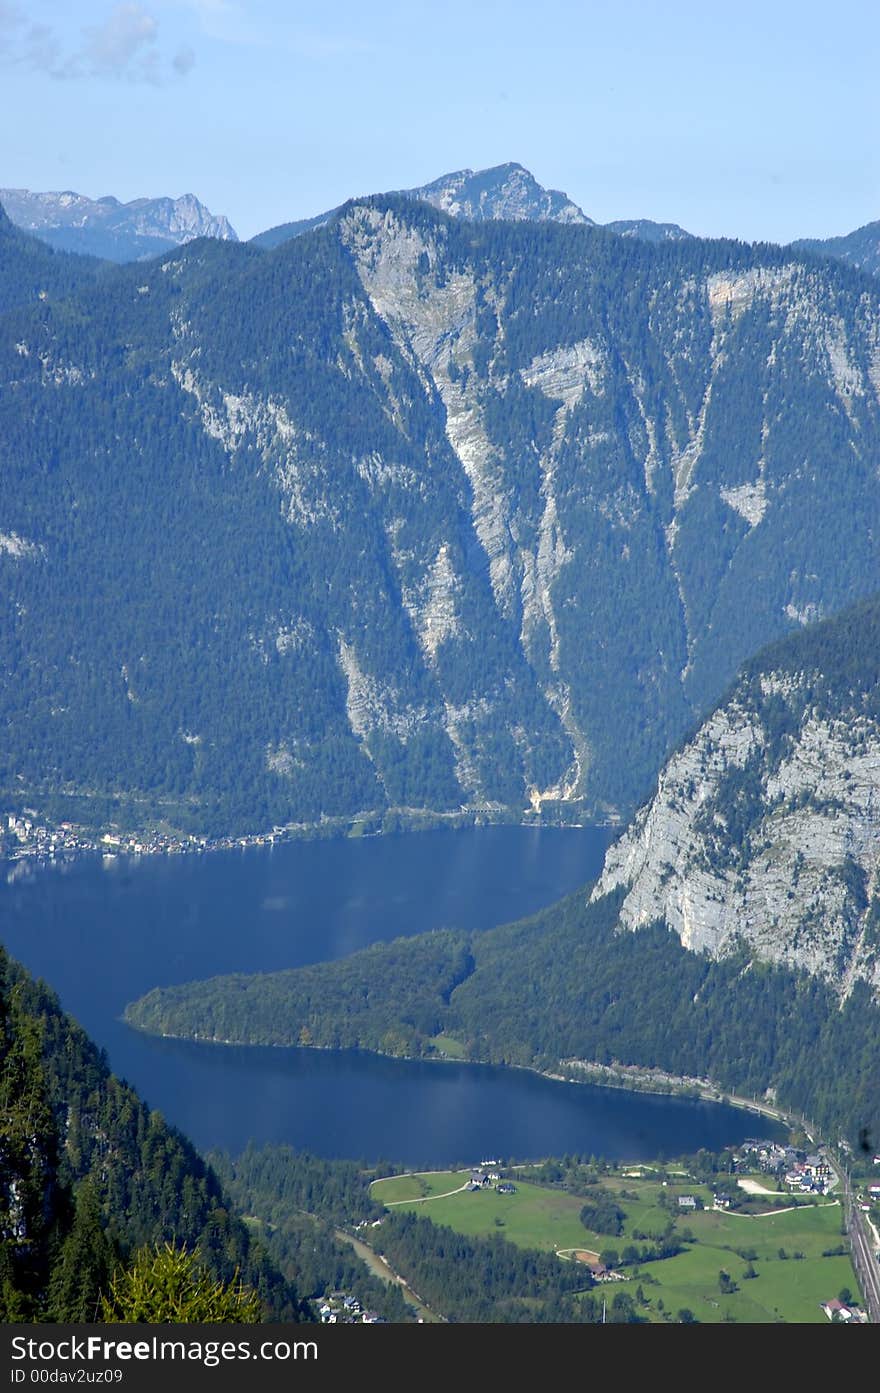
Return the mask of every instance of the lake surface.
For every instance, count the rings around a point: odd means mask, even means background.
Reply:
[[[371,943],[442,926],[481,929],[529,914],[596,877],[610,835],[606,829],[485,828],[352,840],[315,841],[189,857],[89,858],[0,884],[0,937],[11,953],[58,992],[63,1005],[108,1052],[111,1066],[200,1147],[239,1150],[250,1140],[287,1142],[329,1156],[380,1158],[416,1165],[475,1161],[487,1154],[527,1158],[571,1152],[637,1159],[724,1146],[768,1125],[739,1110],[685,1100],[558,1083],[516,1069],[385,1059],[359,1052],[230,1048],[153,1039],[130,1030],[118,1018],[125,1005],[151,988],[234,971],[269,971],[347,955]]]

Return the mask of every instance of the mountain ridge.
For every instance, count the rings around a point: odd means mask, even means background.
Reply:
[[[73,191],[39,192],[16,188],[2,188],[0,192],[0,201],[11,221],[57,249],[122,262],[145,259],[161,254],[198,237],[210,237],[237,242],[237,235],[226,217],[212,214],[192,193],[176,197],[140,197],[124,203],[111,195],[94,200]]]
[[[504,220],[551,221],[569,225],[599,226],[562,191],[544,188],[525,167],[515,161],[477,171],[469,168],[444,175],[424,185],[383,196],[398,196],[426,202],[437,210],[466,221]],[[269,250],[292,238],[330,223],[348,205],[339,205],[324,213],[278,225],[255,235],[250,241],[255,245]],[[606,228],[620,235],[657,242],[686,239],[691,235],[675,224],[656,223],[648,219],[631,219],[605,224]]]

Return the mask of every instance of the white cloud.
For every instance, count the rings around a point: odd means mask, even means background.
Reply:
[[[195,63],[195,54],[190,47],[182,47],[171,57],[162,49],[159,39],[159,22],[155,15],[134,0],[122,0],[110,9],[103,22],[81,29],[81,42],[73,47],[63,44],[56,30],[47,24],[30,22],[20,8],[9,0],[0,0],[0,60],[46,73],[56,79],[107,78],[160,85],[168,79],[185,77]]]
[[[158,21],[138,4],[130,2],[117,4],[103,24],[83,30],[85,42],[78,58],[93,75],[127,75],[150,60],[155,51],[158,34]]]

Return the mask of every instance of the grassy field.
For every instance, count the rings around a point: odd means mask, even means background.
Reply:
[[[409,1200],[401,1208],[410,1209],[470,1237],[498,1233],[519,1246],[547,1250],[585,1245],[586,1232],[578,1219],[583,1199],[516,1180],[517,1190],[513,1195],[500,1194],[494,1189],[451,1194],[446,1198],[421,1198],[413,1187],[428,1182],[431,1189],[423,1193],[436,1196],[467,1183],[470,1171],[456,1173],[437,1173],[437,1176],[401,1177],[375,1182],[371,1192],[374,1199],[386,1204],[391,1200]],[[404,1182],[408,1183],[411,1192],[404,1194]]]
[[[395,1176],[372,1182],[371,1197],[382,1204],[395,1205],[405,1201],[421,1201],[459,1189],[469,1181],[471,1171],[443,1171]],[[426,1207],[421,1202],[414,1206],[418,1210]]]
[[[436,1051],[449,1059],[456,1060],[463,1060],[468,1056],[464,1043],[448,1035],[441,1034],[431,1038],[430,1043]]]
[[[644,1266],[643,1271],[659,1285],[642,1286],[654,1312],[659,1299],[673,1315],[681,1306],[691,1309],[700,1320],[776,1321],[825,1322],[820,1303],[834,1296],[845,1286],[858,1295],[858,1286],[849,1256],[822,1257],[822,1251],[841,1244],[839,1205],[834,1204],[753,1218],[724,1213],[707,1212],[690,1217],[689,1226],[699,1241],[674,1258]],[[728,1272],[737,1289],[728,1295],[720,1292],[719,1275],[722,1270]],[[758,1276],[745,1278],[748,1261],[740,1255],[744,1252],[755,1252],[751,1265]]]
[[[822,1257],[823,1251],[845,1242],[840,1232],[840,1205],[826,1202],[789,1212],[752,1216],[711,1210],[711,1191],[678,1175],[664,1188],[653,1176],[604,1175],[601,1186],[614,1192],[626,1218],[622,1236],[587,1232],[578,1218],[585,1198],[538,1185],[514,1174],[515,1195],[502,1195],[493,1190],[447,1194],[467,1183],[468,1171],[396,1177],[373,1184],[372,1197],[384,1203],[391,1201],[469,1236],[501,1235],[520,1246],[550,1251],[622,1249],[640,1233],[661,1232],[671,1212],[660,1203],[661,1195],[699,1194],[707,1207],[703,1211],[674,1213],[679,1231],[689,1228],[696,1241],[675,1257],[625,1269],[630,1281],[607,1286],[609,1301],[619,1289],[635,1297],[641,1287],[640,1315],[660,1321],[687,1307],[700,1321],[775,1322],[825,1322],[820,1304],[848,1286],[856,1297],[860,1291],[848,1256]],[[735,1290],[721,1291],[720,1272],[727,1272]],[[744,1276],[750,1264],[756,1276]]]

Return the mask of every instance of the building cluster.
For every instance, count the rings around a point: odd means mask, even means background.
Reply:
[[[880,1209],[880,1183],[869,1183],[864,1189],[858,1193],[857,1200],[859,1207],[863,1212],[870,1213],[875,1207]],[[880,1164],[880,1158],[875,1158],[874,1164]]]
[[[498,1194],[516,1194],[516,1186],[509,1181],[503,1179],[497,1162],[491,1161],[483,1161],[479,1168],[473,1170],[464,1189],[471,1192],[494,1188]]]
[[[808,1153],[795,1147],[774,1142],[750,1139],[743,1143],[733,1158],[733,1172],[738,1173],[760,1170],[783,1181],[792,1192],[825,1195],[832,1189],[836,1181],[835,1173],[823,1148],[819,1148],[815,1153]]]
[[[119,855],[192,854],[215,850],[268,846],[290,838],[294,829],[275,827],[272,831],[237,837],[211,838],[183,833],[168,833],[156,830],[133,833],[116,830],[103,833],[71,822],[50,823],[33,809],[25,809],[22,813],[8,812],[0,815],[0,860],[4,854],[13,861],[66,859],[78,854],[101,851],[107,861]]]
[[[26,810],[21,814],[5,813],[0,826],[6,835],[0,841],[4,843],[10,859],[16,860],[27,856],[47,859],[95,849],[95,842],[85,829],[69,822],[63,822],[57,825],[48,825],[34,810]]]
[[[821,1308],[829,1320],[836,1323],[856,1324],[868,1322],[867,1312],[858,1308],[851,1304],[846,1304],[837,1297],[823,1303]]]
[[[386,1319],[374,1312],[364,1309],[358,1299],[344,1292],[338,1291],[331,1293],[318,1304],[318,1313],[321,1323],[364,1324],[388,1323]]]

